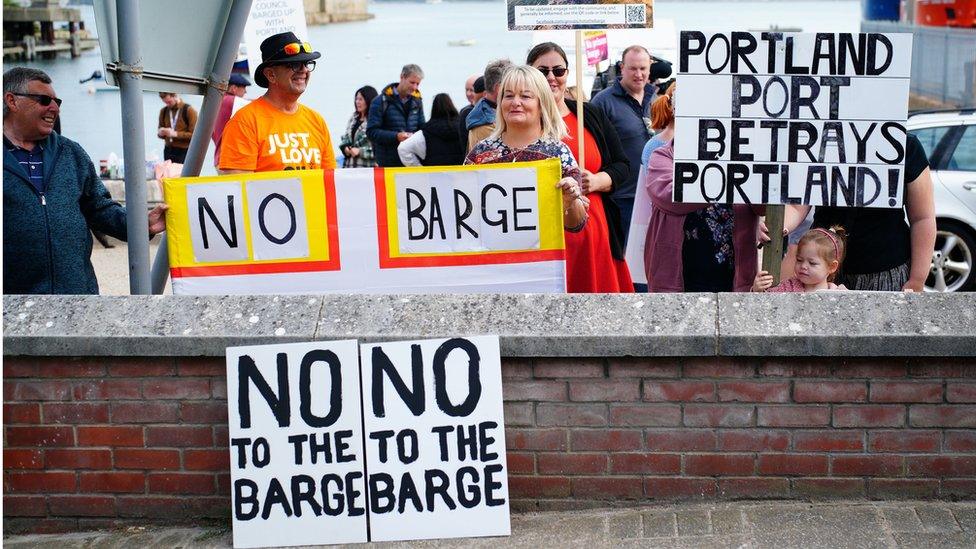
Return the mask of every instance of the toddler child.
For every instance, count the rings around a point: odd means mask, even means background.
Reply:
[[[757,274],[752,288],[753,292],[810,292],[820,290],[847,290],[843,285],[838,286],[832,282],[840,267],[845,253],[846,232],[841,226],[833,226],[829,230],[818,228],[807,231],[799,241],[796,256],[796,260],[793,277],[772,288],[773,277],[766,271],[761,271]]]

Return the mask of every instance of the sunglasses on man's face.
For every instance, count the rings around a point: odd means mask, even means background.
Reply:
[[[52,101],[55,102],[58,107],[60,107],[62,103],[62,99],[43,94],[21,93],[12,92],[13,95],[18,96],[31,98],[37,102],[42,106],[46,107],[50,105]]]
[[[282,48],[283,53],[290,56],[298,54],[303,51],[307,53],[312,53],[312,49],[311,45],[307,42],[296,42],[287,44]]]
[[[294,72],[300,71],[304,67],[309,72],[313,72],[316,66],[316,61],[308,60],[310,61],[305,61],[286,63],[279,63],[275,65],[287,68]]]
[[[566,75],[568,71],[568,68],[559,66],[553,67],[546,67],[537,67],[537,69],[544,77],[548,77],[550,72],[556,77],[562,77]]]

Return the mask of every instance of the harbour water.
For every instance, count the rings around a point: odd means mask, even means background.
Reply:
[[[302,102],[324,114],[336,145],[352,112],[354,91],[367,83],[379,89],[397,80],[400,68],[406,63],[418,63],[427,73],[421,87],[428,110],[434,94],[447,91],[459,108],[465,104],[463,82],[470,74],[479,73],[490,60],[504,56],[521,63],[532,42],[532,33],[507,31],[504,1],[481,2],[445,2],[436,3],[398,2],[372,2],[368,10],[376,16],[368,21],[309,27],[309,40],[322,54]],[[810,32],[857,32],[861,21],[859,0],[695,2],[660,0],[656,3],[654,18],[673,20],[676,31],[687,29],[723,31],[794,27]],[[58,94],[63,98],[62,132],[85,147],[95,162],[113,152],[122,157],[120,98],[118,91],[92,91],[92,86],[105,88],[104,82],[77,83],[96,70],[104,70],[98,49],[75,59],[64,57],[27,63],[51,73]],[[162,157],[162,142],[155,135],[161,102],[155,93],[146,93],[144,100],[147,152]],[[82,6],[87,28],[95,29],[92,7]],[[209,154],[202,173],[215,173]],[[449,41],[473,41],[473,45],[460,47],[448,45]],[[258,97],[264,90],[251,85],[247,96]],[[202,98],[193,96],[184,98],[199,109]]]

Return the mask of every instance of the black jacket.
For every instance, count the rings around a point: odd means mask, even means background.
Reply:
[[[630,172],[630,164],[622,147],[616,131],[602,110],[592,106],[588,103],[584,103],[583,108],[584,127],[593,137],[601,154],[602,160],[600,171],[606,172],[611,177],[612,189],[606,193],[603,202],[608,225],[609,240],[611,252],[614,258],[620,260],[624,260],[624,245],[626,237],[623,232],[619,210],[615,202],[609,196],[618,185],[625,182]],[[575,114],[577,107],[577,102],[566,98],[566,106]]]
[[[426,144],[426,155],[423,161],[424,166],[439,166],[462,165],[465,151],[461,147],[457,128],[456,119],[440,119],[429,120],[422,128],[423,133]]]

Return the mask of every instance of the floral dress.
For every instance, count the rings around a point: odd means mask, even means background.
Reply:
[[[582,175],[577,163],[570,149],[563,142],[540,139],[523,148],[513,148],[506,145],[501,138],[489,138],[479,142],[468,154],[465,160],[464,164],[478,164],[524,162],[542,160],[550,158],[559,158],[562,169],[562,178],[571,177],[580,183]]]
[[[347,124],[346,130],[341,139],[339,145],[339,149],[345,157],[343,168],[375,167],[376,163],[371,144],[367,137],[367,120],[360,121],[358,114],[354,112]],[[344,150],[346,146],[353,147],[358,147],[360,150],[359,156],[354,157],[345,156]]]

